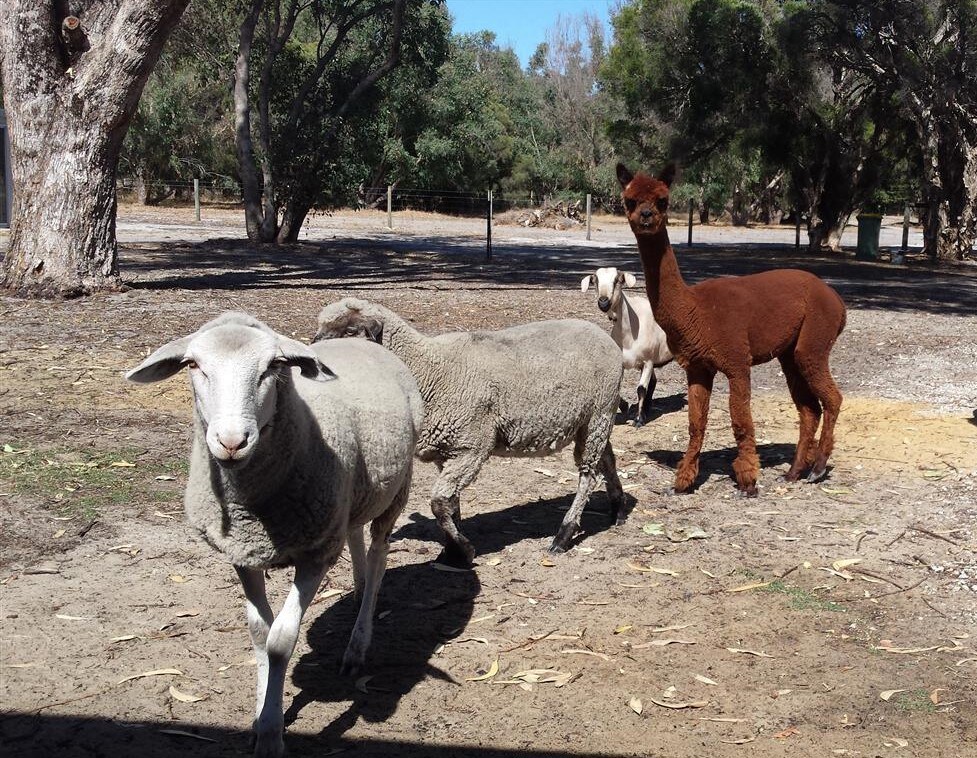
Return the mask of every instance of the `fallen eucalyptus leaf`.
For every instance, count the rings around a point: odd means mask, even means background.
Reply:
[[[757,582],[748,584],[725,590],[726,592],[733,593],[743,592],[768,586],[774,582],[772,581],[768,581],[764,582]]]
[[[736,653],[747,654],[752,655],[757,657],[770,658],[774,658],[775,656],[761,652],[756,651],[749,649],[744,649],[728,647],[726,648],[729,652]]]
[[[665,535],[671,542],[680,543],[695,539],[707,539],[710,535],[697,525],[690,524],[678,526],[673,529],[666,529]]]
[[[183,672],[179,670],[171,668],[167,668],[165,669],[160,669],[143,672],[138,674],[130,675],[119,680],[116,684],[121,684],[127,681],[143,678],[166,675],[183,676]]]
[[[653,536],[665,535],[664,525],[661,523],[647,523],[642,526],[642,530],[645,534]]]
[[[896,694],[907,691],[906,689],[895,689],[891,690],[882,691],[879,696],[881,700],[888,702],[891,698],[893,696]]]
[[[696,674],[694,678],[697,681],[709,685],[718,686],[718,682],[711,679],[702,675]]]
[[[188,731],[176,729],[159,729],[158,732],[160,733],[173,735],[187,737],[203,741],[213,742],[217,742],[217,740],[190,732]]]
[[[649,698],[651,702],[662,707],[670,709],[701,708],[708,706],[708,701],[696,701],[672,703],[658,700],[653,698]]]
[[[499,672],[499,662],[496,658],[491,664],[487,672],[481,675],[465,679],[467,681],[482,681],[490,679],[497,675]]]
[[[193,695],[181,691],[171,684],[169,690],[169,694],[176,700],[180,702],[187,703],[199,702],[206,699],[206,697]]]
[[[628,705],[636,714],[640,715],[643,710],[643,704],[640,698],[633,697],[629,700]]]

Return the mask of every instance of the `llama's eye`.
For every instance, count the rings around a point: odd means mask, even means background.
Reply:
[[[659,198],[656,202],[656,206],[659,211],[663,212],[667,210],[668,206],[668,198]]]

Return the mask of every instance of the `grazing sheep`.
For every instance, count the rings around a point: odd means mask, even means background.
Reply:
[[[655,369],[663,366],[672,361],[672,355],[668,348],[666,335],[656,321],[647,298],[634,295],[628,296],[624,291],[624,286],[633,287],[636,283],[635,277],[614,267],[598,268],[595,273],[585,276],[581,281],[581,291],[586,293],[592,284],[596,288],[598,309],[607,314],[612,323],[611,338],[621,347],[624,368],[641,370],[637,391],[637,411],[634,426],[639,428],[650,419],[651,400],[657,383]]]
[[[301,620],[328,569],[334,565],[348,540],[355,586],[362,603],[342,664],[343,672],[356,673],[370,643],[377,592],[385,569],[389,535],[408,498],[412,469],[412,455],[422,420],[422,402],[414,380],[401,360],[373,344],[357,341],[323,343],[310,347],[281,335],[246,314],[229,312],[201,327],[199,331],[164,345],[126,375],[134,382],[155,382],[189,368],[195,407],[194,436],[185,500],[186,520],[234,566],[245,591],[248,624],[258,664],[255,756],[280,756],[284,752],[282,699],[287,666],[297,640]],[[264,570],[289,564],[295,568],[293,584],[279,615],[275,617],[265,594]],[[370,522],[371,546],[366,552],[362,527]]]
[[[609,438],[618,401],[622,369],[620,350],[598,326],[581,320],[542,321],[496,331],[457,332],[427,338],[390,310],[374,303],[348,298],[325,307],[320,313],[318,339],[348,336],[367,336],[393,351],[413,372],[425,402],[425,421],[415,453],[422,460],[435,462],[441,472],[432,489],[431,508],[446,537],[442,560],[470,565],[475,549],[460,531],[460,492],[474,480],[488,456],[535,456],[553,453],[572,442],[579,475],[577,494],[549,550],[564,553],[580,525],[581,514],[596,483],[598,470],[604,475],[611,504],[612,523],[617,521],[624,499]]]
[[[815,275],[803,270],[778,269],[750,275],[706,280],[690,287],[683,280],[666,228],[670,189],[676,170],[672,163],[656,178],[643,173],[632,174],[623,164],[616,165],[627,218],[635,236],[645,275],[647,293],[657,318],[668,337],[669,348],[687,372],[690,440],[677,470],[674,491],[689,492],[697,476],[715,373],[723,373],[729,381],[729,412],[739,454],[732,464],[739,494],[756,497],[760,467],[750,406],[752,366],[778,358],[800,418],[799,440],[792,464],[784,478],[795,482],[807,470],[809,482],[818,482],[827,476],[827,462],[834,446],[834,429],[843,398],[830,373],[829,354],[846,323],[846,306],[837,292]],[[814,440],[823,413],[820,441]]]

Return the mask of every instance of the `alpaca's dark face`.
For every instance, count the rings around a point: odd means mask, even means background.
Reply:
[[[668,164],[657,179],[640,172],[634,175],[622,164],[617,165],[617,175],[623,189],[622,196],[626,215],[633,232],[638,237],[655,235],[664,230],[667,224],[667,213],[669,205],[670,186],[675,174],[675,164]]]

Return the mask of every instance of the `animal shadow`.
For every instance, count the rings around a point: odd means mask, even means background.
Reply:
[[[691,490],[695,491],[713,474],[726,475],[733,479],[732,464],[738,453],[737,447],[728,447],[720,450],[704,451],[700,454],[699,472]],[[788,465],[792,462],[796,445],[783,443],[757,444],[761,470],[780,465]],[[647,450],[643,452],[651,461],[676,469],[684,453],[683,451],[660,450]]]
[[[292,674],[293,684],[300,689],[285,714],[286,725],[293,723],[302,709],[311,702],[346,703],[346,708],[319,735],[324,740],[338,739],[361,718],[369,722],[382,722],[393,714],[401,698],[429,676],[461,686],[454,677],[438,665],[435,650],[463,631],[471,617],[475,600],[481,589],[476,572],[443,572],[434,569],[430,563],[417,563],[390,569],[385,573],[378,599],[378,615],[362,678],[355,679],[340,676],[338,670],[360,605],[351,592],[318,615],[306,634],[311,650],[298,660]]]
[[[573,493],[558,497],[537,499],[498,510],[466,514],[462,503],[461,529],[475,547],[477,556],[491,554],[528,539],[542,539],[555,537],[565,514],[574,499]],[[610,526],[610,504],[603,488],[593,492],[581,518],[582,531],[574,538],[572,545],[603,532]],[[398,529],[391,538],[442,542],[442,533],[434,519],[416,512],[410,516],[411,521]],[[627,517],[637,501],[626,493],[620,516]]]

